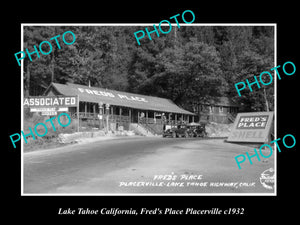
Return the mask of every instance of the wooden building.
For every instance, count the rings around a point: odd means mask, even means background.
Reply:
[[[130,128],[130,124],[142,124],[153,133],[161,134],[163,126],[167,124],[174,125],[192,122],[195,120],[195,114],[181,108],[168,99],[118,91],[69,83],[65,84],[51,83],[49,87],[45,91],[44,95],[49,96],[78,96],[79,100],[79,110],[75,107],[70,107],[69,112],[73,118],[80,118],[81,127],[91,125],[101,129],[116,130],[120,128],[128,130]]]
[[[209,100],[201,101],[200,101],[197,106],[195,112],[199,117],[200,121],[214,122],[219,123],[233,123],[237,114],[239,109],[239,105],[238,105],[228,97],[215,97]]]

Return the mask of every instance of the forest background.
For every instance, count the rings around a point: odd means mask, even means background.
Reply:
[[[274,111],[274,85],[263,86],[259,89],[252,86],[255,90],[251,92],[245,89],[240,98],[233,84],[247,79],[254,80],[253,76],[274,67],[274,26],[181,26],[177,28],[176,24],[168,34],[161,34],[158,38],[155,33],[151,33],[152,41],[146,37],[140,40],[142,45],[137,44],[134,33],[139,30],[143,30],[146,26],[24,26],[24,47],[30,52],[34,51],[34,44],[37,48],[42,41],[50,41],[52,45],[52,52],[48,55],[41,55],[38,59],[34,53],[31,62],[27,56],[24,60],[24,96],[35,96],[42,95],[51,82],[64,83],[68,82],[142,94],[167,98],[173,101],[180,106],[192,112],[200,102],[208,101],[216,97],[227,96],[241,106],[240,111]],[[60,36],[59,41],[62,49],[58,49],[54,39],[52,43],[49,39],[70,30],[76,35],[76,42],[71,45],[65,45]],[[47,45],[43,45],[43,51],[48,53]],[[154,28],[148,25],[149,32]],[[167,31],[169,27],[161,27]],[[69,42],[72,42],[72,35]]]

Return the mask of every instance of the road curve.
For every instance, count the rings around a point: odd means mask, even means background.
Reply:
[[[31,152],[23,154],[23,176],[23,194],[127,194],[172,194],[185,193],[190,194],[213,193],[273,193],[275,190],[269,190],[263,187],[259,179],[262,172],[274,166],[274,160],[273,156],[263,161],[253,160],[253,165],[243,163],[241,171],[237,167],[234,158],[237,154],[253,151],[253,147],[244,146],[226,143],[222,140],[212,140],[159,138],[132,137],[126,138],[71,145],[54,149]]]

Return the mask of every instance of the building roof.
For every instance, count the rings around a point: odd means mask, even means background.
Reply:
[[[231,99],[227,97],[213,97],[213,98],[202,102],[202,104],[208,105],[223,106],[239,107],[240,106]]]
[[[146,110],[150,110],[164,112],[169,112],[183,114],[191,115],[195,115],[195,114],[183,109],[178,106],[172,101],[168,99],[164,98],[143,95],[132,93],[124,92],[95,87],[90,87],[82,85],[74,84],[70,83],[64,84],[55,83],[51,83],[49,87],[45,91],[44,95],[52,95],[79,96],[79,101],[98,103],[100,102],[107,103],[111,105],[120,106],[138,109]]]

